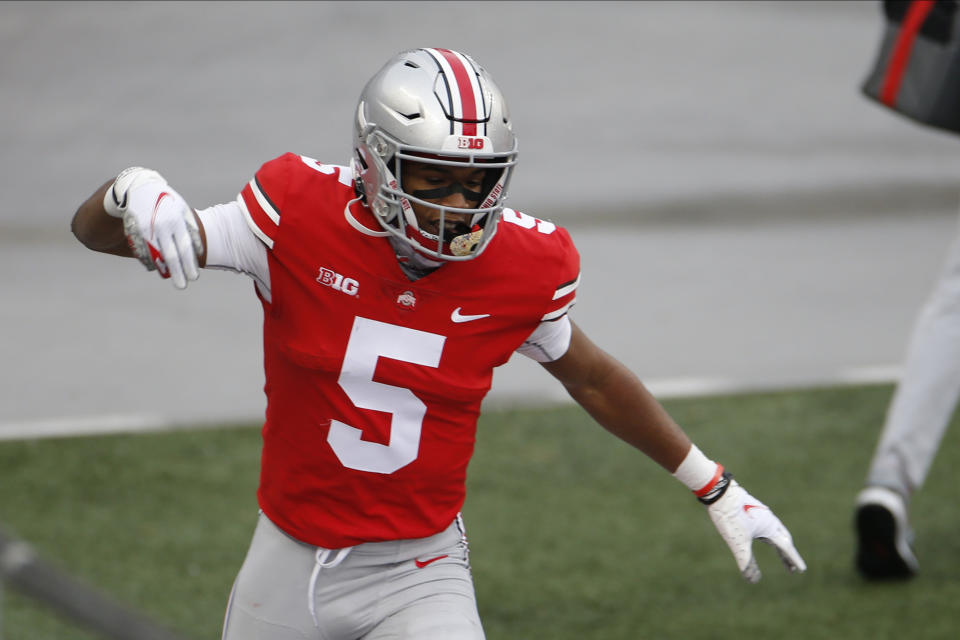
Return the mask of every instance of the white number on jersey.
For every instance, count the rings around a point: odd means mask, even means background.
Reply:
[[[352,173],[350,169],[345,166],[324,164],[312,158],[301,155],[300,157],[306,166],[319,172],[327,175],[331,175],[337,170],[339,170],[338,177],[338,181],[346,186],[352,186],[353,182]]]
[[[338,382],[355,406],[361,409],[380,411],[391,414],[389,445],[361,440],[362,430],[335,420],[331,424],[327,440],[343,466],[353,469],[377,473],[390,474],[413,462],[418,457],[422,424],[427,406],[409,389],[377,382],[373,378],[378,359],[384,357],[435,368],[439,364],[446,337],[440,335],[389,324],[357,316],[352,329]]]
[[[556,225],[551,222],[542,220],[521,212],[506,207],[502,211],[502,219],[507,222],[518,225],[529,230],[536,226],[538,232],[548,235],[552,233],[556,230]]]

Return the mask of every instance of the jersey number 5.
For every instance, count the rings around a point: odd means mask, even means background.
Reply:
[[[357,408],[391,413],[390,437],[387,445],[361,440],[362,430],[335,420],[331,424],[327,440],[343,466],[353,469],[389,475],[412,462],[418,457],[422,425],[427,407],[411,390],[374,381],[373,376],[379,358],[384,357],[436,368],[439,364],[446,337],[440,335],[389,324],[357,316],[354,321],[338,381],[339,385]]]

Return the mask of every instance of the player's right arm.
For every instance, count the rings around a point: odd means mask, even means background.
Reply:
[[[124,257],[134,257],[133,253],[128,244],[123,229],[122,219],[107,215],[103,205],[104,197],[108,189],[112,188],[113,182],[111,178],[100,187],[86,200],[82,203],[75,213],[71,222],[71,230],[75,236],[83,245],[92,250]]]
[[[203,226],[195,212],[157,171],[132,166],[120,173],[117,178],[104,184],[79,207],[73,218],[71,227],[75,236],[90,249],[115,255],[138,258],[149,270],[157,270],[163,278],[171,277],[176,288],[184,288],[189,280],[197,279],[200,267],[205,265],[206,243]]]

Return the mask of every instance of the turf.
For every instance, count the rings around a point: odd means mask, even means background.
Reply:
[[[702,508],[668,473],[594,425],[578,407],[489,413],[481,421],[465,511],[479,605],[489,639],[808,638],[955,638],[955,604],[960,598],[960,515],[951,479],[960,459],[960,433],[949,431],[926,485],[912,506],[922,573],[909,583],[878,585],[863,582],[853,570],[852,502],[865,474],[891,390],[887,385],[672,400],[664,404],[705,452],[722,461],[754,495],[769,504],[788,525],[810,569],[804,576],[786,574],[772,550],[760,544],[757,553],[765,578],[757,585],[745,584]],[[256,515],[255,492],[260,441],[256,426],[163,433],[0,443],[0,525],[27,539],[51,561],[192,638],[218,638],[226,596],[246,550]],[[8,589],[0,613],[4,640],[95,638]]]

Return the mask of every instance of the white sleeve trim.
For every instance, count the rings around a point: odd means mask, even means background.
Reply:
[[[253,278],[264,297],[270,300],[270,278],[266,247],[264,241],[259,238],[246,220],[247,215],[243,210],[241,199],[230,203],[217,205],[197,211],[204,228],[206,239],[206,268],[221,269],[244,273]]]
[[[566,315],[570,308],[574,306],[576,300],[574,299],[562,307],[546,314],[541,318],[541,322],[548,322],[557,320],[557,319]]]
[[[566,353],[570,344],[572,333],[572,328],[569,316],[564,316],[557,320],[551,321],[542,321],[521,346],[516,351],[540,363],[556,361]]]

